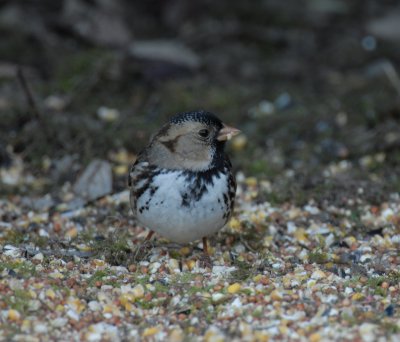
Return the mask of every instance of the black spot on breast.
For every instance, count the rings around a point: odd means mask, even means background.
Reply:
[[[224,203],[227,207],[228,203],[229,199],[227,194],[225,193],[223,195]]]
[[[184,192],[182,194],[182,205],[188,207],[193,203],[198,201],[210,190],[207,188],[213,185],[212,175],[201,172],[185,171],[178,177],[185,177],[185,181],[188,185]]]
[[[185,207],[189,207],[190,205],[189,197],[187,193],[183,193],[185,194],[182,194],[182,200],[181,205]]]
[[[158,169],[154,167],[149,167],[148,169],[144,170],[136,177],[135,182],[137,184],[143,181],[144,181],[144,184],[140,187],[133,187],[133,195],[137,198],[139,198],[146,191],[150,189],[151,193],[149,194],[153,195],[154,193],[158,188],[156,187],[150,187],[150,185],[153,181],[154,177],[155,177],[161,173],[161,170]]]
[[[137,200],[148,190],[151,197],[158,189],[158,187],[152,185],[154,178],[160,174],[164,173],[164,170],[157,167],[153,165],[148,165],[144,166],[140,164],[136,164],[131,168],[131,173],[135,172],[135,177],[130,176],[131,190],[131,202],[133,205],[133,209],[136,210]],[[145,205],[149,205],[148,201]],[[146,208],[142,208],[141,212]]]
[[[148,187],[148,188],[144,190],[144,193],[147,189],[149,190],[149,194],[150,198],[145,202],[145,205],[148,207],[153,198],[153,197],[155,193],[158,189],[159,188],[155,186],[152,186]]]
[[[201,186],[197,188],[193,188],[192,191],[192,196],[195,201],[199,201],[203,196],[204,194],[208,192],[208,188],[203,184]]]
[[[150,189],[150,196],[153,196],[158,189],[160,187],[154,186],[153,185]]]
[[[184,192],[181,193],[182,199],[182,206],[189,207],[194,203],[200,201],[203,197],[206,194],[213,189],[215,179],[219,179],[226,173],[230,173],[230,169],[225,165],[224,169],[218,168],[212,168],[207,170],[201,171],[185,171],[177,176],[177,180],[181,177],[185,177],[185,183],[188,184]],[[223,199],[224,202],[224,206],[221,208],[229,208],[231,204],[230,198],[232,198],[231,190],[234,192],[236,187],[233,176],[230,174],[227,181],[228,183],[227,185],[229,190],[228,193],[223,194],[223,198],[224,199],[218,198],[218,202],[220,205]],[[225,162],[229,162],[229,160],[225,160]]]

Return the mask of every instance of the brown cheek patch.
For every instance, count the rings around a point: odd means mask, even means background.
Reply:
[[[176,152],[176,148],[178,141],[181,136],[179,134],[178,136],[171,140],[161,141],[160,142],[172,152]]]

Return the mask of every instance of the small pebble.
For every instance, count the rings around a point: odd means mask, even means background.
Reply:
[[[231,285],[227,288],[228,293],[233,294],[234,294],[240,291],[241,289],[241,285],[239,283],[235,283]]]

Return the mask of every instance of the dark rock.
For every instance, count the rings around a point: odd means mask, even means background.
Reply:
[[[123,7],[120,1],[116,0],[113,1],[101,0],[90,2],[78,0],[69,0],[64,2],[63,14],[62,15],[64,25],[72,30],[77,35],[89,41],[98,45],[116,47],[124,47],[131,42],[131,34],[126,24],[123,19]]]
[[[102,235],[96,235],[94,238],[95,241],[104,241],[107,239]]]
[[[52,166],[51,177],[54,179],[55,183],[63,184],[67,181],[72,181],[75,173],[79,170],[80,166],[78,162],[78,155],[66,155],[59,159],[54,161]]]
[[[55,205],[55,200],[48,194],[44,196],[39,198],[30,198],[26,197],[22,199],[22,203],[28,207],[36,211],[44,211],[49,209]]]
[[[9,276],[14,277],[18,277],[18,275],[13,269],[9,269],[8,274]]]
[[[372,34],[379,38],[393,42],[400,43],[400,8],[394,9],[396,10],[391,9],[388,13],[380,18],[371,20],[367,25],[367,30]]]
[[[393,304],[390,304],[390,305],[386,307],[384,311],[387,316],[391,317],[393,316],[395,312],[395,308]]]
[[[334,158],[345,158],[349,155],[349,151],[346,146],[342,143],[341,142],[330,139],[325,139],[321,141],[320,145],[316,147],[317,151],[321,154],[321,156],[324,160],[328,160]]]
[[[93,160],[87,167],[83,173],[78,179],[74,185],[73,189],[76,194],[84,199],[88,201],[98,198],[111,193],[112,189],[112,172],[110,164],[106,161],[102,160]]]
[[[132,57],[143,60],[160,61],[190,69],[197,69],[200,65],[200,58],[190,49],[178,41],[170,40],[153,40],[149,41],[137,41],[132,44],[129,50]]]
[[[276,99],[274,103],[276,108],[279,110],[284,110],[292,106],[293,102],[293,100],[289,93],[285,92],[285,93],[280,94]]]
[[[364,254],[360,251],[357,250],[353,252],[350,255],[350,260],[354,263],[359,263],[361,259],[361,256]]]
[[[0,167],[10,167],[12,163],[12,161],[10,153],[9,153],[4,145],[0,143]]]
[[[381,227],[380,228],[374,229],[367,232],[368,235],[372,236],[376,235],[380,235],[383,236],[383,229],[385,228]]]
[[[307,1],[307,6],[309,10],[317,12],[324,14],[346,14],[349,10],[349,6],[347,2],[346,1],[338,0],[311,0]]]
[[[11,30],[15,32],[19,32],[32,35],[38,38],[44,39],[48,39],[48,32],[45,26],[44,21],[36,12],[34,8],[29,8],[31,7],[24,4],[18,4],[18,2],[13,2],[3,7],[0,12],[0,26]]]

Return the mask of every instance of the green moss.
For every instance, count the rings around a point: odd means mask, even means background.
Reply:
[[[238,282],[244,281],[246,280],[255,274],[255,269],[254,271],[253,265],[245,261],[241,261],[235,260],[234,265],[237,269],[230,274],[230,278]]]
[[[53,283],[53,284],[50,285],[53,290],[56,291],[58,291],[63,294],[61,295],[64,297],[69,297],[71,293],[71,288],[67,287],[63,285],[58,285]],[[65,275],[66,280],[67,279],[69,279],[69,275],[67,272]]]
[[[4,241],[7,244],[16,245],[20,245],[25,240],[26,236],[27,235],[18,230],[12,229],[13,230],[9,230],[5,236]]]
[[[386,278],[382,276],[378,276],[380,277],[374,277],[368,278],[367,285],[372,288],[376,288],[380,286],[384,282]]]
[[[400,325],[395,323],[389,322],[383,322],[381,325],[382,330],[385,332],[386,336],[394,334],[396,334],[400,333]]]
[[[249,289],[242,289],[238,292],[244,294],[248,296],[249,296],[253,295],[253,291]]]
[[[5,184],[0,181],[0,194],[1,192],[2,196],[7,197],[13,195],[21,195],[27,192],[25,190],[21,185],[14,186]]]
[[[169,253],[170,257],[174,259],[178,259],[179,260],[182,256],[180,252],[178,251],[180,250],[171,250]]]
[[[165,285],[160,282],[156,282],[155,284],[154,282],[155,292],[166,293],[169,291],[169,286]]]
[[[341,316],[342,320],[348,324],[349,326],[353,326],[358,324],[358,320],[354,316],[347,313],[342,313]]]
[[[213,287],[214,286],[197,286],[193,285],[193,284],[195,280],[199,275],[198,273],[187,272],[183,272],[177,274],[173,276],[171,280],[171,284],[172,286],[180,288],[185,294],[194,295],[198,293],[206,292],[210,291]],[[166,287],[164,290],[165,291]]]
[[[32,243],[36,246],[40,248],[44,248],[48,246],[49,244],[49,239],[48,237],[38,236],[34,236],[32,240]]]
[[[263,195],[263,199],[268,202],[273,206],[277,206],[283,203],[284,201],[282,196],[278,193],[274,191],[270,191],[272,192],[267,192]]]
[[[316,251],[314,252],[310,252],[308,255],[308,259],[309,263],[312,263],[323,264],[327,263],[329,258],[328,257],[327,253],[325,253],[321,251]]]
[[[361,276],[360,275],[356,275],[354,276],[348,280],[347,279],[344,283],[345,288],[346,287],[351,286],[349,287],[354,287],[354,285],[358,285],[360,284],[360,280]]]
[[[0,262],[0,273],[7,269],[7,270],[11,270],[18,274],[18,276],[25,278],[28,278],[37,274],[35,267],[35,266],[26,262],[19,262],[9,261],[11,262],[5,261],[7,262]]]
[[[76,92],[76,88],[83,85],[82,83],[90,81],[99,71],[99,69],[109,61],[111,55],[106,51],[99,49],[92,48],[92,49],[81,50],[78,52],[69,55],[63,59],[63,63],[59,63],[56,68],[54,77],[55,81],[53,91],[67,93]]]
[[[151,309],[160,305],[160,301],[158,300],[153,300],[149,301],[143,300],[141,300],[134,303],[142,309],[146,309],[147,310]]]
[[[102,281],[104,277],[110,276],[110,270],[97,270],[88,280],[88,285],[92,287],[93,286],[95,285],[97,281]]]
[[[380,287],[376,287],[378,288],[375,288],[374,293],[374,295],[378,295],[382,297],[385,297],[387,294],[387,290],[384,289]]]
[[[194,281],[198,274],[189,272],[183,272],[177,274],[173,277],[172,281],[177,284],[189,284],[193,281]]]
[[[206,319],[207,324],[213,324],[215,322],[216,318],[216,313],[217,315],[216,311],[210,311],[210,310],[206,312],[205,321]]]
[[[349,218],[356,226],[357,227],[364,227],[361,220],[361,211],[358,209],[353,209]]]
[[[259,306],[253,311],[252,316],[255,318],[262,318],[263,316],[263,312],[261,306]]]
[[[137,251],[132,251],[129,247],[127,242],[129,238],[128,234],[124,234],[116,235],[112,237],[102,240],[97,240],[90,237],[91,233],[87,232],[78,238],[85,241],[89,244],[93,252],[93,257],[103,258],[112,265],[123,265],[127,266],[132,263],[140,259],[145,251],[145,249],[142,250],[141,246],[139,246]]]
[[[89,243],[93,243],[94,238],[96,235],[96,233],[94,229],[88,228],[90,229],[85,230],[80,233],[79,232],[78,240],[82,241],[83,242],[88,244]]]
[[[43,50],[34,43],[38,40],[32,39],[31,35],[18,30],[12,29],[10,32],[10,29],[2,26],[0,28],[0,35],[3,37],[9,37],[9,39],[2,39],[0,46],[0,54],[3,60],[7,60],[14,61],[15,64],[24,65],[30,65],[36,62],[33,61],[41,60],[43,63],[46,59],[43,54]]]
[[[400,272],[396,272],[394,271],[387,274],[387,275],[375,277],[368,278],[367,284],[370,288],[374,290],[374,294],[380,295],[381,296],[385,296],[387,295],[387,291],[380,286],[385,282],[389,284],[391,286],[397,285],[399,283],[400,279]]]
[[[18,311],[19,313],[24,314],[28,311],[29,307],[29,303],[31,299],[29,292],[26,290],[18,289],[17,288],[11,296],[5,296],[4,299],[7,304],[8,304],[9,308],[11,308]]]
[[[263,176],[267,178],[271,178],[275,176],[276,176],[279,171],[278,169],[273,167],[269,161],[262,159],[257,159],[259,160],[252,161],[247,167],[248,170],[251,175],[258,176]]]
[[[146,274],[143,274],[139,271],[137,271],[134,275],[132,286],[134,286],[138,284],[145,285],[149,283],[150,276]],[[159,284],[162,285],[161,283],[157,282],[153,285]]]
[[[398,271],[392,271],[387,275],[389,282],[389,284],[393,285],[397,285],[400,281],[400,272]]]

